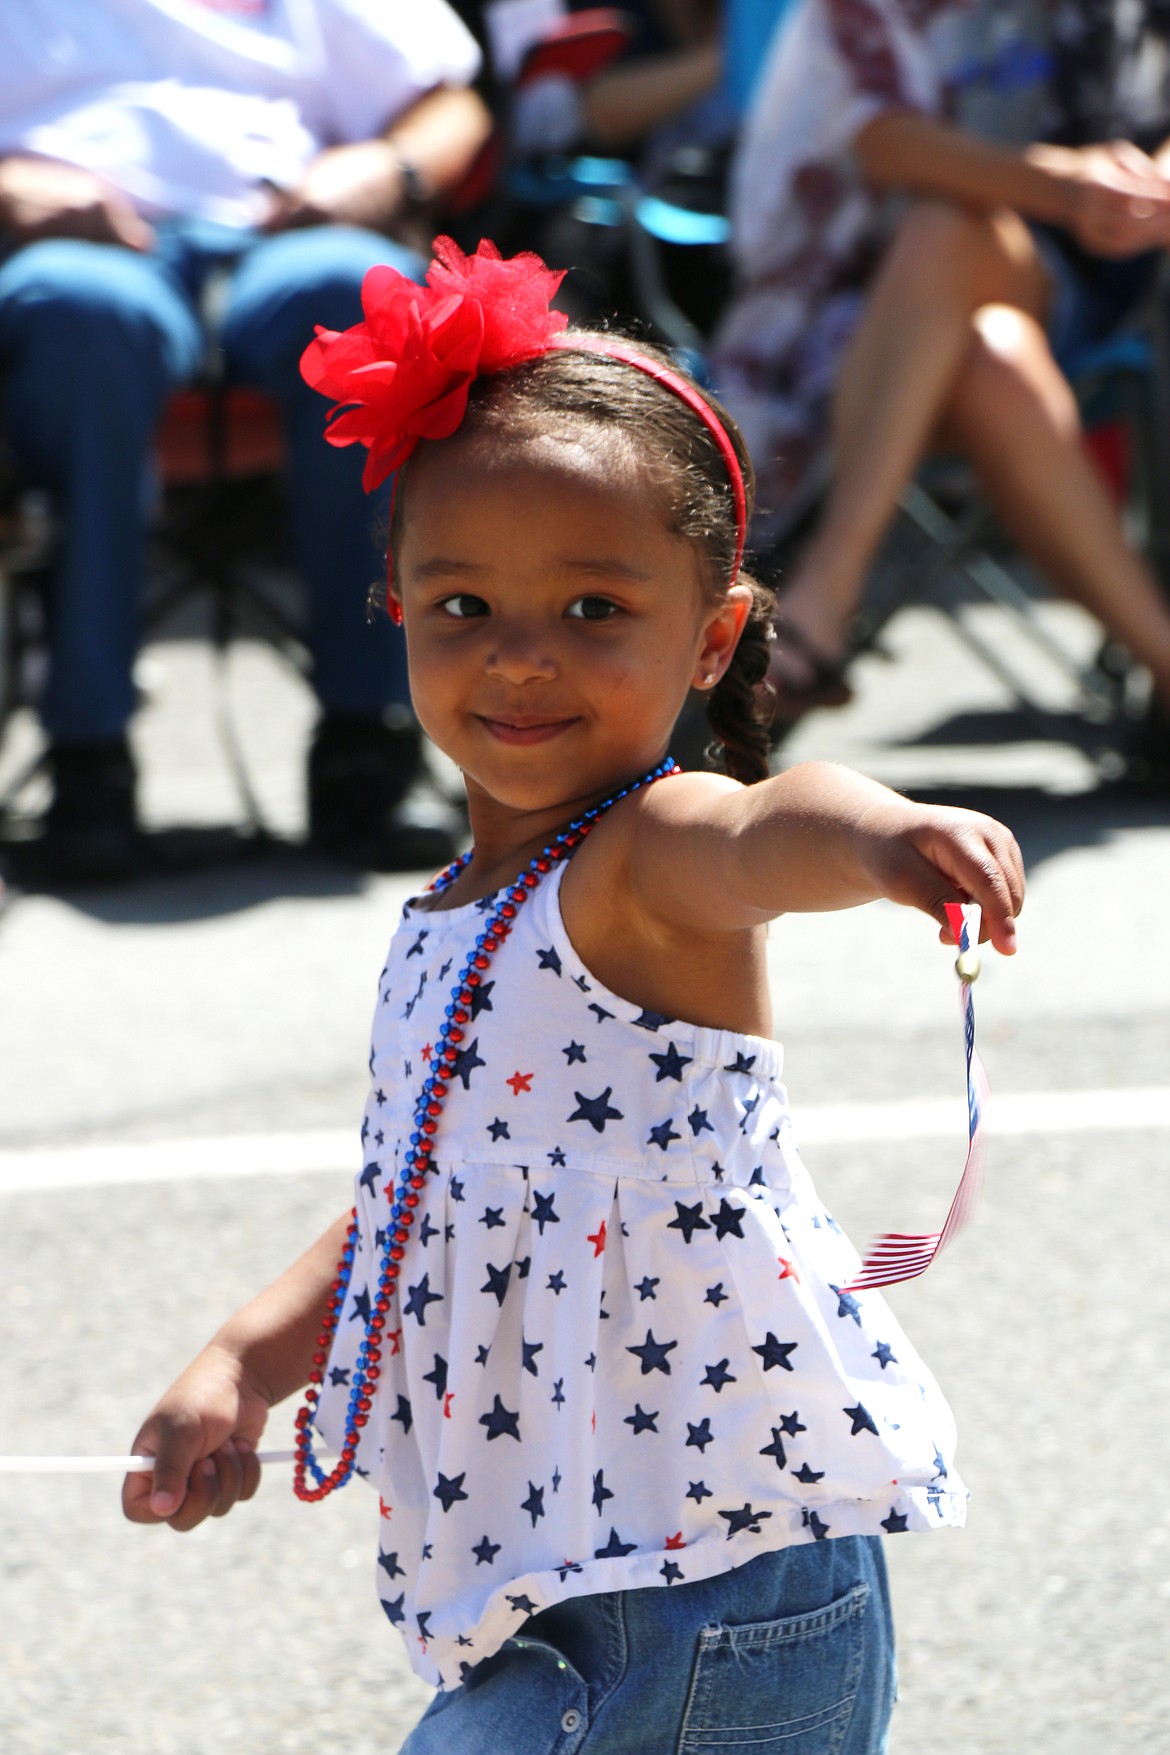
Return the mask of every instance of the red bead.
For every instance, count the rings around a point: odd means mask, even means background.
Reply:
[[[476,956],[474,960],[477,969],[483,970],[489,967],[490,959],[481,953]]]
[[[455,1025],[448,1030],[448,1037],[449,1041],[457,1043],[464,1039],[464,1034],[462,1030]]]
[[[364,1428],[368,1423],[368,1414],[360,1413],[354,1417],[353,1423],[356,1428]]]
[[[401,1247],[396,1245],[390,1249],[391,1258],[396,1261],[400,1261],[405,1253]]]
[[[412,1191],[403,1197],[407,1206],[413,1209],[419,1204],[419,1196]]]
[[[490,936],[485,936],[483,949],[489,953],[494,953],[498,948],[498,940]]]
[[[531,889],[535,887],[539,880],[536,874],[528,872],[523,875],[522,881],[527,888]]]
[[[474,972],[470,972],[466,978],[467,985],[471,987],[475,987],[481,984],[481,977]]]
[[[313,1384],[319,1384],[323,1383],[323,1374],[321,1370],[315,1369],[309,1375],[309,1381]]]
[[[401,1244],[407,1243],[408,1238],[408,1230],[404,1227],[399,1227],[394,1234],[395,1242]]]
[[[421,1123],[421,1130],[425,1135],[432,1136],[437,1130],[437,1122],[432,1118],[429,1117]]]
[[[516,913],[515,907],[510,903],[506,903],[501,906],[500,913],[505,919],[510,920],[514,918]]]
[[[384,1315],[389,1311],[391,1302],[390,1298],[382,1293],[375,1301],[375,1308],[378,1313]]]
[[[550,860],[543,856],[537,858],[534,862],[537,871],[542,874],[547,873],[550,868]]]
[[[385,1313],[376,1311],[371,1316],[368,1326],[371,1333],[376,1334],[380,1334],[384,1328],[385,1324]]]

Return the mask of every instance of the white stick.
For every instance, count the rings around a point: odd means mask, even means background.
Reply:
[[[90,1456],[31,1456],[0,1456],[0,1474],[47,1473],[149,1473],[153,1471],[155,1459],[143,1456],[94,1455]],[[297,1453],[290,1449],[257,1451],[257,1459],[261,1464],[293,1462]]]

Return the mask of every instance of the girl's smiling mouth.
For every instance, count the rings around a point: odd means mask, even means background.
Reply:
[[[575,717],[558,718],[538,717],[531,715],[515,714],[504,717],[494,717],[478,714],[476,718],[489,734],[502,743],[517,745],[537,744],[551,739],[559,735],[577,722]]]

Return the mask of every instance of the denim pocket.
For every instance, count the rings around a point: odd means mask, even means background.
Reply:
[[[818,1611],[750,1625],[707,1627],[700,1633],[677,1755],[705,1755],[709,1752],[734,1752],[739,1755],[768,1751],[770,1755],[838,1755],[849,1729],[863,1668],[866,1607],[870,1586],[860,1583],[843,1596]]]

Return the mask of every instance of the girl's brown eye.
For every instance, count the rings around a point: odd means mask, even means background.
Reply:
[[[457,619],[472,619],[484,616],[489,613],[487,604],[482,599],[470,594],[459,594],[442,601],[440,606],[445,613]]]
[[[616,604],[601,596],[585,596],[574,601],[569,607],[566,613],[571,617],[592,621],[602,621],[610,619],[619,612]]]

